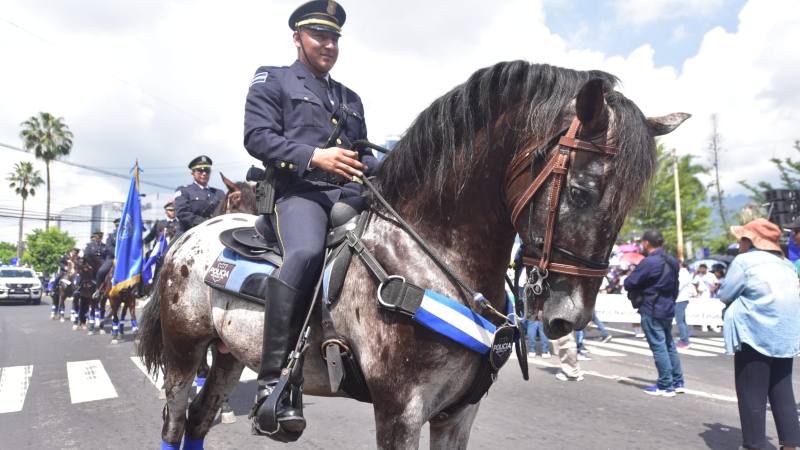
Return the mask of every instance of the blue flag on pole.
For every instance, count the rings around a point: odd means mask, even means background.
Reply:
[[[115,250],[115,264],[111,290],[108,295],[112,295],[123,289],[131,286],[140,281],[143,265],[143,227],[139,194],[138,189],[138,162],[134,168],[130,187],[117,234]]]

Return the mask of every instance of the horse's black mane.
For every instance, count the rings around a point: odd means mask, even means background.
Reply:
[[[609,92],[618,81],[615,76],[601,71],[578,71],[541,64],[532,64],[522,61],[500,63],[477,71],[467,81],[436,100],[418,116],[379,168],[376,179],[384,196],[392,203],[412,198],[422,202],[421,206],[444,206],[459,198],[465,185],[482,169],[499,140],[519,146],[526,138],[543,140],[560,130],[565,106],[574,98],[585,82],[591,79],[602,79]],[[654,169],[653,140],[647,129],[644,116],[633,103],[617,92],[610,92],[605,98],[615,117],[616,140],[619,144],[618,155],[615,159],[615,171],[621,175],[622,192],[629,192],[627,187],[640,186],[648,180]],[[627,206],[635,200],[639,187],[630,191],[631,199],[621,198],[621,204]],[[502,134],[492,131],[500,118],[508,123]],[[424,185],[426,196],[418,199],[418,193]]]

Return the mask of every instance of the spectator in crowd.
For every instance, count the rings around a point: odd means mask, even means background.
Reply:
[[[585,336],[585,328],[583,329],[575,331],[575,336],[577,355],[577,359],[585,361],[592,360],[588,355],[588,349],[584,346]]]
[[[527,329],[528,347],[530,353],[536,354],[536,339],[538,335],[541,345],[541,358],[545,359],[550,358],[549,346],[550,342],[544,332],[544,328],[541,319],[542,311],[537,311],[532,319],[526,320]]]
[[[692,284],[693,283],[697,292],[697,299],[710,299],[718,287],[717,282],[717,277],[713,274],[708,272],[708,266],[705,264],[700,264],[693,278]],[[701,328],[702,331],[707,332],[711,331],[711,327],[707,324],[703,324]],[[720,331],[718,327],[713,327],[715,332],[719,332]]]
[[[721,264],[713,264],[711,272],[715,279],[714,282],[714,286],[711,290],[711,298],[719,298],[719,289],[724,279],[725,275],[725,266]]]
[[[793,265],[784,257],[778,242],[782,232],[779,227],[765,219],[757,219],[742,226],[731,227],[731,232],[739,239],[740,253],[732,263],[720,291],[720,298],[726,306],[724,313],[724,336],[726,352],[734,355],[735,381],[744,447],[748,449],[767,449],[765,430],[767,398],[770,403],[781,449],[794,449],[800,445],[800,427],[792,386],[792,359],[800,353],[800,286]]]
[[[578,355],[575,337],[571,332],[553,342],[554,350],[558,356],[560,361],[561,371],[556,374],[556,378],[561,381],[582,381],[584,378],[578,362]]]
[[[667,254],[662,247],[664,239],[659,230],[648,230],[643,234],[642,241],[646,257],[628,277],[624,284],[626,290],[643,297],[643,301],[638,310],[641,317],[641,325],[650,348],[653,353],[658,375],[657,385],[643,389],[646,394],[665,397],[674,397],[676,393],[684,392],[684,379],[679,356],[672,335],[672,321],[674,317],[675,301],[678,294],[678,282],[679,262],[673,257]]]
[[[685,263],[681,261],[678,278],[679,286],[679,290],[675,305],[675,318],[679,332],[679,341],[677,344],[677,348],[690,348],[690,329],[686,322],[685,312],[691,298],[695,298],[697,294],[696,286],[693,283],[693,276],[689,271]]]

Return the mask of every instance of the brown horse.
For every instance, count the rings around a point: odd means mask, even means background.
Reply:
[[[114,271],[114,264],[111,269],[106,276],[102,284],[97,288],[101,292],[98,309],[100,316],[97,324],[100,334],[105,334],[104,324],[105,324],[104,318],[105,304],[107,299],[110,306],[112,343],[116,345],[119,341],[119,337],[125,333],[124,320],[120,320],[120,311],[124,317],[126,310],[130,315],[131,330],[134,336],[138,333],[138,326],[136,312],[136,304],[139,297],[141,280],[132,285],[116,291],[111,290]],[[145,288],[143,294],[146,295],[149,293],[149,288]]]
[[[73,297],[75,290],[75,279],[77,275],[77,254],[71,254],[69,259],[67,259],[62,276],[59,280],[58,286],[55,287],[56,295],[52,298],[54,300],[51,311],[51,319],[55,320],[60,317],[61,323],[65,322],[65,312],[67,299]],[[76,303],[74,297],[72,306],[73,316],[76,309]]]
[[[516,233],[527,248],[541,248],[539,236],[545,235],[544,259],[565,267],[576,260],[606,262],[626,214],[655,170],[654,136],[670,132],[689,116],[683,113],[647,119],[635,104],[613,89],[617,78],[599,71],[583,72],[516,61],[481,69],[422,112],[381,166],[374,181],[390,203],[416,230],[455,274],[501,311],[505,303],[504,274]],[[195,446],[205,438],[221,402],[236,385],[244,367],[259,368],[264,308],[205,286],[204,275],[223,249],[218,237],[221,231],[254,223],[253,215],[231,214],[209,220],[184,234],[169,250],[151,302],[144,308],[139,353],[151,370],[164,366],[167,403],[163,413],[162,444],[175,447],[183,437]],[[485,363],[484,356],[416,324],[410,318],[379,307],[376,300],[377,284],[359,258],[354,258],[338,301],[330,310],[338,334],[345,338],[361,367],[374,407],[377,447],[401,449],[417,448],[423,424],[430,423],[430,447],[446,449],[465,448],[479,404],[463,403]],[[387,272],[438,292],[480,313],[479,307],[380,206],[374,206],[362,240]],[[585,326],[590,319],[601,278],[553,270],[546,279],[548,289],[542,290],[544,326],[549,336],[558,337]],[[320,354],[321,323],[314,321],[303,373],[305,394],[341,397],[341,392],[331,394],[326,365]],[[193,375],[210,342],[221,342],[228,353],[217,354],[202,392],[188,404]],[[569,167],[557,170],[559,177],[536,177],[553,171],[554,160]],[[571,123],[573,135],[562,145],[559,136]]]

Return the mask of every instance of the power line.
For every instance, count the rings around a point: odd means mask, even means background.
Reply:
[[[113,172],[103,169],[95,167],[77,163],[55,159],[54,161],[63,164],[102,174],[108,176],[130,180],[130,176]],[[140,179],[140,184],[150,185],[151,186],[169,190],[171,191],[175,190],[175,186],[169,186],[146,181]],[[21,148],[0,142],[0,147],[4,147],[16,151],[31,155],[29,152]]]

